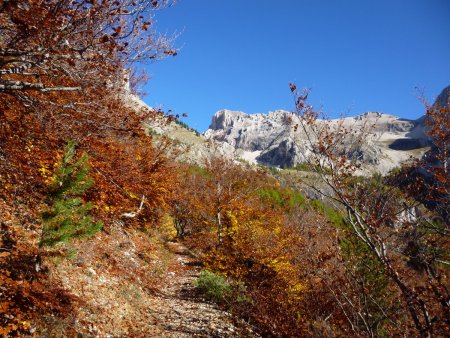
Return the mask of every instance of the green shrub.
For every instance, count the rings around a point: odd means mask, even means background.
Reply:
[[[318,200],[312,200],[309,202],[312,207],[319,212],[327,217],[329,221],[331,221],[336,227],[341,228],[344,226],[345,220],[344,216],[338,211],[332,208],[325,205],[322,201]]]
[[[188,173],[191,175],[197,175],[201,177],[209,177],[211,176],[207,169],[203,167],[197,165],[193,165],[189,167]]]
[[[192,132],[197,136],[199,136],[201,135],[196,129],[191,127],[187,124],[185,122],[178,120],[180,119],[175,119],[174,122],[183,128],[184,128]]]
[[[288,191],[289,199],[289,205],[291,208],[295,206],[305,206],[306,204],[306,198],[299,192],[294,190],[290,190]]]
[[[332,172],[330,168],[326,167],[322,167],[316,164],[317,165],[307,162],[297,163],[294,167],[289,168],[299,171],[312,172],[321,172],[327,175],[331,175]]]
[[[224,277],[209,271],[203,270],[196,281],[196,286],[204,292],[208,298],[218,303],[225,301],[231,294],[232,290],[231,286]]]
[[[259,197],[263,202],[270,203],[277,206],[282,207],[288,206],[290,208],[297,206],[304,206],[306,203],[306,199],[301,193],[291,189],[262,188],[259,188],[256,192]]]
[[[260,198],[263,202],[267,202],[278,206],[283,206],[284,204],[284,198],[281,191],[273,188],[261,188],[257,190],[257,193]]]
[[[93,184],[93,180],[88,177],[90,169],[87,155],[83,154],[78,160],[74,160],[75,154],[75,142],[69,141],[65,149],[63,157],[56,168],[50,190],[50,195],[51,207],[42,213],[43,223],[43,228],[39,246],[52,246],[60,242],[66,242],[73,238],[82,238],[92,236],[102,228],[102,222],[95,223],[89,213],[93,206],[92,203],[84,203],[80,196]]]

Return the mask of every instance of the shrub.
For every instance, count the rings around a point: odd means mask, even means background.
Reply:
[[[276,206],[281,207],[288,207],[292,209],[296,206],[303,206],[306,204],[306,200],[304,196],[300,193],[296,191],[289,189],[265,188],[259,188],[256,192],[259,197],[263,203],[269,203]]]
[[[209,271],[203,270],[196,281],[196,286],[204,292],[208,298],[218,303],[225,301],[231,294],[232,290],[230,285],[224,277]]]
[[[281,191],[277,189],[273,188],[261,188],[257,190],[257,193],[260,198],[263,202],[267,202],[280,207],[284,205],[285,204],[284,197]]]

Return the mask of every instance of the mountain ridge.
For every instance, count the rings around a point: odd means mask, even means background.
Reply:
[[[306,139],[304,133],[295,130],[288,124],[295,125],[300,119],[293,113],[282,110],[277,110],[264,114],[247,114],[243,112],[223,109],[215,113],[213,117],[209,128],[204,134],[206,139],[232,146],[243,159],[256,163],[279,167],[292,167],[307,160],[308,152],[305,146]],[[425,125],[423,117],[413,120],[376,112],[368,112],[352,117],[346,117],[342,119],[321,120],[317,123],[328,123],[333,128],[341,122],[344,126],[357,131],[370,124],[370,131],[358,149],[348,148],[349,156],[357,156],[367,165],[367,169],[385,173],[409,158],[422,156],[429,142],[425,133]]]

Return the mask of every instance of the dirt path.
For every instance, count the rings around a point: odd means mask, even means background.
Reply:
[[[173,242],[165,243],[140,231],[126,231],[121,227],[111,228],[110,234],[103,233],[88,241],[80,241],[76,248],[77,256],[73,259],[63,259],[58,262],[50,260],[46,263],[56,282],[78,299],[70,316],[64,318],[47,316],[42,320],[38,331],[42,337],[72,337],[76,333],[88,337],[109,338],[122,337],[145,338],[154,337],[258,337],[245,322],[238,321],[230,314],[202,297],[194,285],[201,269],[197,260],[191,256],[182,244]]]
[[[174,254],[174,259],[167,272],[166,283],[155,298],[154,305],[151,310],[155,320],[155,325],[159,329],[157,333],[159,337],[256,337],[257,335],[244,323],[236,323],[230,314],[220,309],[215,305],[207,301],[199,294],[194,285],[194,281],[198,277],[200,270],[198,262],[187,254],[187,250],[181,243],[167,243],[168,250]]]

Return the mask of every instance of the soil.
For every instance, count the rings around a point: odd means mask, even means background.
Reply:
[[[235,317],[217,305],[205,299],[195,285],[195,281],[201,271],[201,264],[182,243],[156,240],[154,236],[135,230],[125,230],[120,224],[106,233],[104,232],[92,239],[73,244],[67,251],[76,251],[75,257],[58,259],[46,258],[46,268],[51,274],[51,278],[78,300],[73,306],[72,314],[64,318],[53,316],[43,317],[41,323],[33,329],[34,336],[45,337],[198,337],[259,337],[249,324]]]

